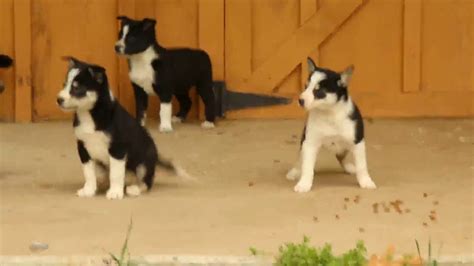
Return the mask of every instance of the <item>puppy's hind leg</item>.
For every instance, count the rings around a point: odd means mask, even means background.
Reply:
[[[144,164],[140,164],[136,169],[135,173],[136,175],[135,183],[132,184],[127,186],[125,191],[128,196],[132,196],[134,197],[138,196],[143,192],[148,190],[152,187],[154,180],[154,169],[155,171],[154,165],[148,166],[148,167]]]
[[[215,119],[215,105],[216,105],[214,93],[212,80],[209,80],[197,86],[197,91],[199,95],[202,99],[204,103],[205,107],[205,113],[206,121],[204,121],[201,125],[201,127],[207,129],[213,128],[216,126],[214,125]]]
[[[292,168],[287,172],[286,177],[287,179],[292,181],[299,180],[299,179],[301,176],[301,160],[299,157],[298,160]]]
[[[369,174],[367,169],[366,154],[365,142],[362,140],[362,141],[356,144],[353,149],[354,158],[356,169],[356,176],[359,184],[361,188],[371,189],[375,189],[376,187],[375,183],[374,183]]]
[[[350,163],[349,152],[347,150],[340,153],[336,154],[336,157],[340,164],[342,166],[346,173],[351,174],[351,175],[356,174],[356,170],[355,166],[351,161]]]

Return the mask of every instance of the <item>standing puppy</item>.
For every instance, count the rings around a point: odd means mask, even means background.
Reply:
[[[309,112],[301,143],[301,155],[297,166],[288,172],[287,178],[291,180],[301,178],[293,190],[301,193],[310,191],[313,183],[315,163],[319,149],[324,147],[335,153],[338,160],[346,172],[356,175],[359,185],[363,188],[373,189],[377,187],[370,177],[367,169],[363,122],[360,112],[348,94],[348,86],[353,70],[352,65],[341,73],[317,67],[309,57],[308,64],[310,76],[305,89],[299,99],[299,104]],[[348,157],[351,153],[355,159],[353,164]]]
[[[140,21],[123,16],[117,17],[121,22],[121,29],[115,47],[116,53],[127,56],[129,65],[129,74],[134,90],[136,102],[136,117],[144,126],[148,99],[148,95],[158,95],[160,99],[160,132],[172,132],[171,121],[180,122],[185,119],[192,105],[189,95],[189,91],[192,86],[196,86],[197,92],[204,101],[206,121],[201,124],[203,128],[213,128],[215,119],[215,101],[213,88],[211,60],[204,50],[184,49],[166,49],[157,43],[155,35],[155,20],[146,18]],[[171,101],[174,94],[180,104],[180,110],[172,120],[172,110]]]
[[[126,194],[136,196],[140,194],[144,186],[149,190],[153,185],[155,170],[155,166],[159,165],[172,170],[176,170],[174,165],[159,158],[154,142],[144,127],[132,118],[114,98],[109,89],[105,69],[99,66],[86,63],[68,56],[69,68],[63,88],[58,95],[57,102],[61,109],[74,112],[74,132],[77,139],[77,146],[80,159],[82,163],[85,180],[84,187],[76,192],[79,197],[90,197],[95,195],[97,187],[96,175],[104,170],[109,170],[110,187],[105,196],[109,199],[123,199],[126,170],[134,173],[137,178],[135,184],[126,187]]]

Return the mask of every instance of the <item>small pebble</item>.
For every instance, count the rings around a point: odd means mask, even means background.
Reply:
[[[410,213],[412,211],[409,209],[405,209],[405,213]]]
[[[250,187],[254,186],[254,182],[250,181],[248,184],[249,188]]]
[[[32,242],[29,248],[31,250],[29,251],[36,252],[43,251],[48,249],[48,244],[40,242]]]
[[[280,160],[276,159],[272,161],[275,163],[280,163]]]
[[[339,215],[336,214],[335,217],[336,219],[340,219]]]
[[[314,216],[313,219],[314,222],[318,222],[318,217]]]
[[[344,198],[345,203],[346,202],[349,202],[350,200],[350,199],[346,197],[347,198]]]
[[[378,203],[374,203],[373,205],[372,203],[373,213],[378,214],[378,208],[379,204]]]
[[[365,229],[361,227],[360,226],[359,231],[360,233],[364,233],[365,231]]]
[[[429,225],[425,222],[423,222],[423,226],[427,227]]]
[[[437,201],[433,201],[434,206],[435,205],[438,205],[440,203]]]
[[[427,193],[423,193],[423,197],[425,198],[429,195]]]

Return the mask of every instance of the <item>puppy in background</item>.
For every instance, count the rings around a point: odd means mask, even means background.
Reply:
[[[155,33],[156,20],[147,18],[140,20],[134,20],[124,16],[118,16],[121,24],[118,40],[115,45],[116,52],[127,57],[129,65],[129,74],[135,94],[136,106],[136,118],[144,127],[146,116],[146,111],[148,104],[148,95],[157,95],[160,99],[160,122],[159,131],[164,132],[172,132],[172,122],[183,122],[191,108],[192,102],[189,96],[189,91],[192,86],[196,87],[197,92],[205,104],[205,114],[206,120],[200,125],[204,128],[213,128],[215,120],[215,98],[213,89],[212,70],[211,61],[208,54],[204,50],[183,48],[170,49],[162,47],[156,40]],[[176,116],[172,118],[172,108],[171,101],[173,95],[177,98],[180,108]]]
[[[367,169],[363,119],[359,110],[349,95],[348,87],[353,71],[352,65],[340,73],[328,69],[318,68],[310,57],[307,61],[310,75],[305,89],[299,99],[299,104],[308,111],[308,115],[301,142],[300,159],[296,166],[289,171],[286,177],[290,180],[300,180],[293,189],[297,192],[304,193],[311,189],[313,182],[315,164],[319,150],[324,147],[335,153],[338,160],[347,173],[356,175],[360,187],[375,190],[376,186],[369,174]],[[349,158],[353,154],[353,163]]]
[[[81,197],[91,197],[95,195],[97,188],[97,174],[109,172],[110,186],[106,194],[107,199],[122,199],[124,194],[125,180],[126,171],[133,173],[136,178],[134,183],[125,187],[126,194],[130,196],[138,196],[142,191],[152,189],[156,165],[175,171],[179,176],[186,176],[185,172],[177,167],[172,163],[163,159],[159,156],[153,140],[144,127],[131,117],[113,96],[109,88],[105,69],[100,66],[80,61],[72,57],[66,57],[69,67],[63,89],[58,94],[57,103],[62,110],[74,112],[73,128],[77,141],[77,147],[80,159],[82,163],[85,180],[84,187],[77,191],[77,195]]]
[[[13,61],[9,56],[5,55],[0,55],[0,68],[6,68],[10,67],[13,63]],[[1,93],[5,90],[5,86],[3,81],[1,79],[0,82],[0,93]]]

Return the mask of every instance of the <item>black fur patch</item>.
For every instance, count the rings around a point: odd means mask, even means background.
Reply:
[[[351,120],[355,121],[355,137],[354,141],[356,145],[358,143],[361,142],[364,138],[364,126],[363,119],[360,112],[358,108],[354,103],[353,105],[354,107],[350,117]]]

